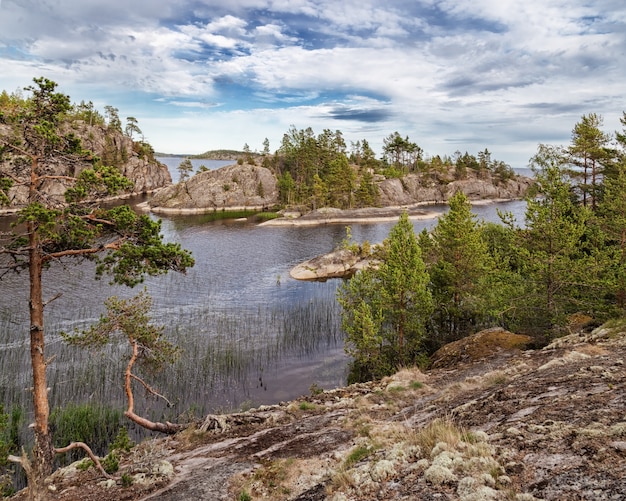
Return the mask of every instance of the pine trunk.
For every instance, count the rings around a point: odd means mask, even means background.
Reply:
[[[37,231],[34,223],[29,223],[30,257],[30,299],[29,303],[30,317],[30,351],[33,376],[33,400],[35,419],[34,427],[35,439],[32,464],[33,472],[33,478],[39,485],[51,473],[54,455],[53,445],[48,429],[49,407],[47,390],[44,333],[44,324],[42,286],[42,258]]]

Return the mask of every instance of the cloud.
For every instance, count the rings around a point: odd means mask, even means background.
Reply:
[[[451,146],[473,150],[499,147],[509,155],[509,162],[526,162],[534,139],[569,140],[571,128],[583,113],[596,112],[605,115],[607,127],[618,127],[623,105],[623,83],[626,79],[626,11],[621,0],[603,0],[602,7],[584,0],[437,0],[398,0],[382,3],[376,0],[165,0],[61,0],[5,0],[0,3],[0,72],[4,89],[11,90],[29,84],[34,76],[44,75],[55,80],[75,99],[93,100],[130,108],[126,113],[149,119],[152,138],[158,139],[157,149],[198,136],[199,151],[222,146],[237,147],[268,135],[277,140],[296,121],[303,127],[339,128],[375,145],[395,129],[432,153],[446,154]]]

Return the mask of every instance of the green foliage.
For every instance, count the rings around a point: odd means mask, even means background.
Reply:
[[[5,412],[4,407],[0,404],[0,471],[8,467],[9,464],[7,460],[8,455],[17,453],[20,446],[19,433],[19,429],[22,424],[23,418],[23,409],[18,406],[13,406],[10,413]]]
[[[122,126],[121,121],[119,117],[119,111],[117,108],[107,104],[104,108],[105,110],[105,115],[108,129],[118,132],[122,132]]]
[[[106,473],[111,474],[116,473],[119,469],[119,461],[120,459],[118,454],[114,451],[111,451],[101,462],[101,464]]]
[[[50,415],[50,425],[54,438],[57,447],[64,447],[70,443],[79,441],[89,444],[96,454],[104,453],[112,439],[120,429],[122,417],[122,412],[104,405],[89,403],[74,404],[70,403],[64,407],[54,409]],[[61,463],[68,464],[78,459],[83,453],[79,450],[73,450],[66,453]]]
[[[183,183],[188,180],[190,176],[193,171],[193,166],[191,161],[189,158],[185,158],[179,165],[177,169],[179,173],[179,182]]]
[[[601,264],[602,272],[599,276],[609,295],[614,298],[616,307],[623,312],[626,307],[626,158],[614,167],[612,174],[605,178],[603,196],[599,204],[598,209],[592,222],[597,225],[602,233],[602,246],[595,251]]]
[[[608,158],[610,154],[608,147],[610,136],[600,130],[603,122],[602,117],[594,113],[582,116],[581,121],[575,124],[572,134],[572,142],[567,151],[569,162],[576,168],[569,173],[574,177],[582,180],[577,187],[581,193],[584,206],[590,205],[595,208],[600,194],[600,181]]]
[[[100,114],[97,110],[95,110],[92,100],[87,103],[83,100],[78,104],[73,106],[71,111],[68,115],[69,120],[80,120],[91,126],[96,125],[104,125],[105,121],[104,116]]]
[[[110,447],[111,450],[116,450],[128,453],[135,445],[129,437],[127,429],[121,426],[113,442]]]
[[[6,205],[10,204],[9,194],[8,193],[11,188],[14,184],[14,182],[11,178],[7,177],[0,177],[0,206]]]
[[[566,315],[578,310],[577,299],[583,291],[578,288],[586,282],[584,277],[591,270],[586,263],[588,257],[579,253],[590,214],[587,209],[577,204],[572,197],[572,187],[565,174],[561,155],[553,148],[541,146],[533,161],[536,171],[537,187],[541,196],[527,201],[526,220],[526,228],[518,234],[521,239],[520,246],[523,252],[527,290],[524,299],[525,312],[540,331],[549,331],[552,326],[564,324]]]
[[[194,262],[190,252],[181,248],[180,244],[171,242],[164,243],[160,234],[161,222],[152,220],[147,214],[139,215],[127,206],[121,206],[101,213],[100,219],[111,221],[117,233],[123,238],[123,242],[103,257],[98,259],[98,265],[96,269],[96,277],[100,279],[106,272],[113,277],[113,282],[133,287],[142,282],[146,274],[154,276],[172,271],[184,272],[187,268],[193,266]]]
[[[144,141],[133,141],[133,151],[137,153],[140,159],[146,158],[151,161],[156,161],[155,154],[153,147],[148,143]]]
[[[316,138],[312,129],[298,130],[293,125],[284,137],[278,153],[278,187],[282,204],[302,204],[308,207],[317,207],[329,203],[343,208],[351,206],[355,175],[348,163],[345,150],[346,146],[340,131],[323,130]]]
[[[238,499],[238,501],[252,501],[252,498],[250,494],[245,490],[244,490],[239,494]]]
[[[374,451],[374,447],[367,445],[362,445],[354,448],[348,455],[344,461],[344,468],[348,469],[355,464],[371,455]]]
[[[324,390],[316,383],[314,383],[310,386],[309,390],[313,396],[321,394]]]
[[[361,250],[359,244],[353,240],[352,235],[352,231],[350,225],[345,227],[346,232],[346,236],[342,240],[339,246],[339,249],[348,250],[355,255],[359,255]]]
[[[363,170],[361,175],[357,189],[355,193],[354,202],[356,207],[372,207],[378,205],[379,193],[373,177],[369,170]]]
[[[418,170],[422,158],[423,150],[415,143],[410,141],[407,135],[404,139],[398,132],[395,132],[383,140],[383,150],[384,158],[391,168],[403,175]]]
[[[342,308],[342,325],[347,337],[346,350],[354,359],[352,380],[363,380],[382,377],[391,373],[403,365],[412,363],[419,358],[423,350],[423,342],[426,331],[426,324],[432,311],[432,298],[427,288],[429,280],[413,228],[405,212],[393,228],[385,242],[381,264],[377,269],[371,268],[362,270],[338,289],[338,300]]]
[[[109,272],[116,283],[132,286],[142,281],[146,274],[155,275],[172,270],[183,272],[194,263],[190,253],[181,249],[179,244],[163,242],[159,221],[153,221],[146,215],[139,216],[126,206],[108,210],[98,208],[97,203],[87,199],[116,193],[130,185],[108,162],[102,163],[82,147],[78,138],[64,127],[72,113],[69,97],[56,91],[56,83],[42,77],[34,79],[34,86],[27,87],[30,97],[23,100],[5,100],[0,115],[0,123],[11,131],[11,137],[0,140],[0,160],[10,153],[13,164],[18,167],[10,176],[2,175],[0,183],[0,202],[7,203],[7,190],[12,182],[28,186],[28,203],[19,213],[13,233],[3,232],[0,236],[0,254],[10,254],[11,260],[4,260],[2,273],[29,269],[29,297],[31,357],[33,373],[33,399],[35,419],[36,449],[34,456],[35,477],[40,480],[51,471],[53,454],[50,430],[46,375],[44,299],[43,273],[52,260],[64,261],[70,258],[100,258],[96,273],[98,277]],[[74,432],[84,433],[67,414],[52,423],[59,436],[69,441],[79,439]],[[65,201],[46,187],[51,177],[69,188]],[[107,106],[108,128],[121,132],[117,109]],[[111,139],[107,134],[111,154],[116,162],[120,155],[115,149]],[[54,175],[55,170],[59,164],[67,166],[67,175]],[[68,422],[72,425],[66,437],[63,430]],[[91,114],[91,107],[85,106],[83,111]],[[80,415],[81,408],[72,411]],[[93,167],[84,170],[85,164]]]
[[[85,348],[100,348],[119,339],[128,342],[131,348],[136,344],[138,351],[137,364],[153,372],[159,371],[167,364],[171,363],[179,357],[179,349],[163,337],[163,327],[152,324],[148,314],[152,304],[151,298],[145,290],[134,297],[129,299],[121,299],[115,296],[109,298],[104,302],[107,309],[106,314],[101,316],[98,322],[86,330],[76,331],[72,334],[62,333],[64,340],[73,345]]]
[[[284,174],[278,177],[277,181],[281,203],[286,204],[291,204],[294,202],[295,182],[289,171],[286,171]]]
[[[121,481],[122,487],[126,488],[130,487],[133,483],[133,477],[129,474],[124,472],[121,476]]]
[[[68,188],[65,193],[65,198],[68,203],[78,203],[88,198],[101,198],[105,196],[113,196],[119,194],[122,190],[126,190],[133,187],[133,183],[119,172],[116,168],[108,166],[98,165],[93,168],[83,170],[77,177],[74,185]]]
[[[95,465],[92,460],[87,458],[86,458],[84,460],[77,464],[77,469],[80,471],[86,471]]]
[[[141,135],[142,133],[141,129],[139,128],[137,119],[136,118],[131,116],[132,117],[127,117],[127,124],[125,128],[125,134],[132,138],[133,134],[137,134]]]
[[[483,322],[485,312],[481,306],[480,298],[485,288],[485,281],[493,268],[486,244],[482,238],[480,226],[471,210],[471,206],[467,198],[462,192],[458,192],[449,200],[450,210],[440,217],[432,233],[432,243],[427,243],[431,261],[429,271],[432,281],[432,291],[436,306],[434,321],[434,330],[431,335],[431,342],[437,339],[433,348],[439,343],[457,339],[469,334]]]

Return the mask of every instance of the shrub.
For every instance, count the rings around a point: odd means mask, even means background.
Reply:
[[[86,403],[84,404],[69,404],[65,407],[54,409],[50,416],[50,427],[54,437],[56,447],[62,447],[72,442],[80,441],[87,443],[98,456],[103,454],[120,429],[122,414],[119,410],[95,404]],[[77,460],[84,454],[79,450],[73,450],[59,457],[60,464],[65,465]]]
[[[104,458],[102,462],[102,466],[107,473],[110,474],[116,473],[119,469],[119,456],[115,452],[111,452]]]
[[[126,428],[125,427],[121,427],[118,432],[115,439],[111,445],[110,450],[117,450],[125,452],[129,452],[135,444],[131,441]]]
[[[133,483],[133,477],[127,473],[123,473],[121,477],[121,482],[122,486],[126,488],[131,486]]]

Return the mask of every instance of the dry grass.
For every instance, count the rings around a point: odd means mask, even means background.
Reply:
[[[437,444],[442,442],[451,448],[456,448],[461,441],[471,441],[471,435],[465,430],[461,428],[448,419],[436,419],[425,427],[414,432],[410,439],[411,443],[419,447],[423,455],[429,454]]]
[[[580,346],[576,348],[576,351],[592,356],[601,356],[609,354],[608,350],[599,345],[595,344],[588,344],[586,345]]]

